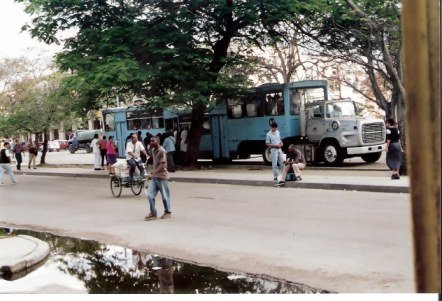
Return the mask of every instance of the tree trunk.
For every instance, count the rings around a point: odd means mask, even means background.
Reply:
[[[183,166],[190,167],[197,167],[197,164],[199,148],[204,119],[204,114],[206,110],[206,106],[201,104],[197,104],[193,106],[191,115],[192,119],[187,138],[187,151],[184,159]],[[224,36],[213,45],[213,57],[209,67],[212,76],[208,81],[213,83],[217,83],[218,76],[220,71],[226,64],[225,58],[227,57],[227,52],[233,36],[237,29],[233,23],[233,14],[231,9],[225,16],[226,30],[223,35]],[[232,7],[233,3],[231,0],[227,0],[227,6]],[[211,97],[208,93],[207,97]]]
[[[40,160],[40,165],[44,165],[45,163],[45,159],[47,151],[48,138],[48,134],[46,130],[43,135],[44,135],[44,139],[43,146],[42,154]]]
[[[193,108],[191,115],[192,119],[191,121],[191,125],[188,132],[187,139],[187,151],[184,159],[183,166],[193,168],[197,167],[197,164],[199,148],[203,126],[204,119],[204,115],[206,107],[202,105],[198,105]]]

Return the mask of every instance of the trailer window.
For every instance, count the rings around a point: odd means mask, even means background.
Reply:
[[[104,114],[104,121],[105,131],[114,131],[114,118],[113,114],[109,113],[105,113],[107,114]]]
[[[293,115],[299,115],[300,110],[300,106],[301,94],[298,90],[292,90],[290,94],[290,114]]]

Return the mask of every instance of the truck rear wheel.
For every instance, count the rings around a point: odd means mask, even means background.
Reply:
[[[88,143],[85,145],[85,149],[87,153],[91,153],[92,151],[92,146],[91,148],[90,143]]]
[[[382,153],[383,152],[378,152],[374,153],[371,153],[362,155],[361,158],[367,163],[373,163],[377,161],[381,157]]]
[[[341,147],[335,142],[333,141],[328,141],[330,142],[325,142],[321,148],[321,155],[326,165],[335,166],[342,164],[344,158]]]

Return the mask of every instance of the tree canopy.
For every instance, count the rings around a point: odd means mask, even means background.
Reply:
[[[305,46],[313,50],[321,56],[328,56],[336,60],[354,63],[362,67],[369,78],[371,85],[373,97],[360,91],[365,96],[376,103],[385,111],[387,116],[393,116],[400,120],[404,119],[404,106],[403,99],[405,92],[403,85],[402,64],[401,53],[402,49],[401,38],[401,0],[393,0],[388,1],[380,0],[360,0],[356,1],[348,0],[332,1],[326,0],[320,1],[325,5],[319,6],[323,14],[316,18],[303,22],[294,23],[293,26],[307,38],[303,41]]]
[[[76,92],[79,100],[88,108],[98,107],[106,100],[116,95],[126,93],[140,96],[161,106],[178,103],[192,107],[192,124],[188,139],[190,157],[195,160],[201,132],[204,112],[214,95],[228,93],[244,86],[245,78],[237,73],[232,76],[223,70],[230,66],[237,66],[246,62],[242,54],[251,47],[267,44],[270,36],[282,36],[285,30],[284,22],[293,22],[295,16],[307,11],[312,5],[301,1],[266,1],[262,0],[236,1],[231,0],[217,1],[200,0],[186,1],[164,0],[160,1],[142,0],[100,0],[88,1],[66,0],[15,0],[27,3],[26,11],[34,16],[31,25],[26,27],[34,36],[48,43],[60,42],[60,32],[76,32],[64,40],[64,51],[57,56],[57,63],[63,71],[70,71],[73,75],[68,83]]]
[[[386,105],[385,96],[379,88],[379,82],[384,81],[392,90],[392,99],[399,99],[402,94],[399,28],[399,0],[385,1],[317,0],[311,1],[289,0],[191,0],[62,0],[15,0],[27,4],[26,11],[33,16],[32,24],[24,27],[35,37],[47,43],[64,42],[64,49],[57,57],[57,62],[62,71],[69,71],[73,75],[65,81],[65,87],[73,93],[81,107],[86,110],[98,108],[117,95],[135,95],[162,107],[177,103],[192,108],[192,123],[188,139],[190,160],[195,162],[201,133],[204,111],[211,105],[215,95],[227,94],[247,86],[246,76],[240,72],[225,72],[230,68],[234,70],[250,62],[244,57],[252,47],[260,47],[280,41],[295,30],[304,37],[303,43],[315,41],[311,46],[319,52],[354,61],[366,68],[377,100],[384,109],[390,109]]]

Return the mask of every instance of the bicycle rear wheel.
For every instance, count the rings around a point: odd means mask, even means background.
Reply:
[[[113,175],[110,180],[110,186],[113,196],[117,198],[120,197],[122,189],[122,185],[121,178],[117,177],[118,176]]]
[[[140,195],[141,192],[144,186],[144,181],[140,181],[135,184],[131,186],[131,188],[132,192],[136,195]]]

